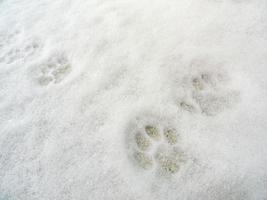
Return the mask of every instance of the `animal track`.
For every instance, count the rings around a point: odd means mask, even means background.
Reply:
[[[189,90],[189,96],[179,101],[179,106],[180,108],[189,112],[195,112],[199,111],[204,114],[210,116],[216,115],[225,110],[230,108],[238,101],[239,97],[239,91],[232,89],[230,80],[228,77],[227,73],[221,71],[209,70],[203,70],[185,77],[185,84],[186,90]],[[201,61],[197,66],[201,69]],[[202,65],[207,65],[207,63],[203,62]],[[215,68],[217,66],[212,66]]]
[[[51,83],[57,84],[61,82],[70,72],[71,70],[71,66],[68,60],[65,56],[61,55],[62,56],[56,56],[49,59],[46,63],[41,65],[39,69],[38,82],[41,86],[46,86],[50,84]]]
[[[177,173],[185,161],[186,163],[186,157],[182,150],[178,148],[179,144],[179,136],[176,130],[172,127],[157,126],[153,124],[148,124],[138,129],[135,128],[129,135],[130,152],[130,156],[135,164],[139,167],[145,170],[155,170],[162,175],[169,175]]]
[[[38,43],[37,42],[33,42],[26,45],[22,46],[20,46],[12,48],[1,56],[0,58],[0,62],[2,62],[6,64],[10,64],[17,61],[22,59],[26,59],[30,57],[36,53],[36,52],[40,47]]]
[[[21,32],[19,30],[15,30],[13,31],[9,31],[4,33],[0,33],[0,63],[7,64],[11,64],[18,61],[25,60],[31,58],[39,52],[42,46],[39,40],[35,38],[36,39],[26,39],[22,40],[21,36]]]

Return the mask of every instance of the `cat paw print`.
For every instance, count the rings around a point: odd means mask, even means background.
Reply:
[[[22,40],[23,39],[18,40],[20,33],[19,31],[15,31],[17,32],[6,34],[1,34],[0,32],[0,63],[6,64],[10,64],[14,63],[18,61],[24,61],[35,58],[38,53],[40,53],[42,48],[42,43],[36,38],[32,39],[28,39]]]
[[[27,45],[15,47],[11,49],[2,56],[1,55],[0,61],[6,64],[11,64],[19,60],[26,60],[34,55],[40,49],[40,45],[36,42],[34,42],[27,44]]]
[[[134,130],[132,134],[132,139],[130,143],[131,148],[130,155],[134,163],[141,169],[151,171],[155,171],[162,175],[169,175],[176,174],[179,170],[182,165],[186,162],[186,157],[183,151],[179,147],[179,143],[180,137],[175,128],[169,127],[165,127],[148,124],[138,130]]]
[[[46,86],[50,84],[57,84],[64,80],[66,76],[70,73],[71,69],[71,65],[68,60],[65,56],[56,56],[51,58],[40,66],[39,70],[39,74],[37,78],[39,85],[44,86]]]
[[[231,81],[226,72],[213,70],[211,69],[202,70],[190,75],[185,78],[185,90],[188,91],[185,97],[180,100],[178,104],[181,109],[190,112],[194,113],[199,112],[209,116],[213,116],[233,107],[239,99],[239,94],[238,90],[234,89],[231,84]],[[216,66],[213,67],[216,68]]]

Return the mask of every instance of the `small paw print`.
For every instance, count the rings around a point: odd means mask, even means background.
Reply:
[[[53,83],[53,84],[57,84],[61,82],[70,72],[71,70],[71,66],[68,60],[65,56],[56,56],[58,57],[53,57],[51,58],[43,64],[40,67],[39,75],[37,79],[39,84],[42,86],[46,86]]]
[[[197,69],[197,72],[189,75],[185,78],[185,90],[189,91],[186,97],[178,102],[179,107],[183,110],[193,113],[199,112],[208,116],[213,116],[218,114],[225,110],[230,108],[238,101],[239,97],[239,92],[231,87],[231,81],[226,72],[220,71],[216,71],[211,69],[201,70]],[[201,63],[198,63],[198,67],[201,68]],[[202,63],[207,64],[208,63]]]
[[[169,127],[157,126],[153,124],[147,124],[138,130],[134,130],[131,135],[133,139],[130,139],[130,156],[135,164],[140,168],[146,170],[155,170],[162,175],[169,175],[177,173],[185,161],[186,163],[186,157],[182,150],[179,147],[179,142],[180,138],[175,128]]]
[[[3,53],[4,54],[0,55],[0,62],[6,64],[10,64],[14,63],[18,61],[23,61],[31,59],[39,52],[40,52],[41,48],[40,42],[36,41],[26,41],[25,44],[18,44],[7,49],[4,51],[3,49]],[[0,46],[1,48],[1,44]]]

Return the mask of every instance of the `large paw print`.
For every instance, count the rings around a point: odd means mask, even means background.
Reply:
[[[199,111],[204,114],[209,116],[216,115],[221,112],[232,107],[236,103],[239,98],[239,92],[231,87],[231,81],[225,72],[218,71],[212,70],[202,70],[190,75],[185,78],[186,88],[189,91],[186,98],[179,100],[179,105],[181,109],[191,112],[195,112]]]
[[[155,170],[162,175],[169,175],[177,173],[182,165],[186,161],[186,157],[183,151],[179,147],[178,143],[180,138],[177,132],[174,128],[170,127],[162,127],[154,125],[148,124],[138,130],[134,130],[132,134],[132,139],[130,143],[131,148],[130,155],[135,164],[139,167],[145,170]]]
[[[51,58],[43,64],[40,66],[39,71],[40,69],[39,74],[37,78],[38,79],[38,83],[42,86],[45,86],[51,84],[51,83],[56,84],[60,83],[70,72],[71,70],[71,66],[68,60],[65,56],[57,56]]]

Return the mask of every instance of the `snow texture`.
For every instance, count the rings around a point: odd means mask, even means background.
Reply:
[[[77,0],[0,0],[0,200],[187,200],[263,200],[267,199],[267,27],[267,0]]]

